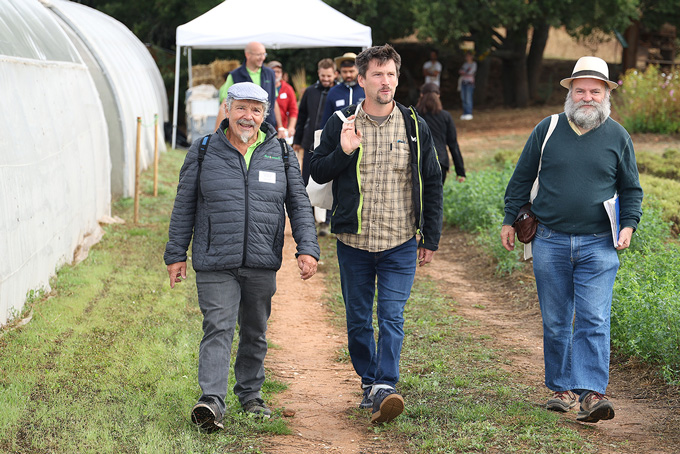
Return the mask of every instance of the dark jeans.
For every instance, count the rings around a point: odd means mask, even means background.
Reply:
[[[355,371],[361,376],[363,385],[384,384],[395,386],[399,379],[399,361],[404,335],[403,326],[404,322],[403,313],[414,281],[417,259],[417,240],[413,238],[404,244],[385,251],[374,253],[351,247],[337,241],[337,253],[341,277],[342,292],[345,303],[348,335],[348,348]],[[377,300],[378,334],[377,351],[373,326],[373,307],[377,279]]]

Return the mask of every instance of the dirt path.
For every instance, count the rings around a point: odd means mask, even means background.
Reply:
[[[288,390],[277,396],[276,406],[294,414],[289,417],[293,435],[269,437],[265,453],[280,454],[346,453],[350,454],[401,453],[404,449],[397,445],[391,445],[371,432],[368,416],[354,409],[360,399],[359,381],[350,364],[336,361],[339,350],[345,346],[347,336],[328,322],[328,314],[322,303],[324,291],[321,274],[309,281],[300,281],[295,259],[285,259],[278,277],[278,291],[274,298],[272,315],[268,337],[272,345],[266,364],[273,376],[289,384]],[[457,313],[467,319],[480,322],[469,329],[472,334],[491,335],[495,348],[504,349],[512,362],[507,368],[519,380],[537,390],[536,396],[527,398],[539,405],[550,395],[543,385],[543,366],[541,321],[534,293],[523,289],[517,277],[512,280],[500,280],[494,276],[486,258],[465,243],[469,238],[455,231],[446,231],[432,265],[418,271],[443,284],[441,288],[458,303]],[[680,414],[677,395],[671,399],[664,395],[663,385],[643,371],[614,361],[612,365],[611,384],[608,391],[618,412],[614,420],[593,425],[576,422],[574,412],[564,415],[587,436],[597,443],[602,454],[680,454]],[[283,257],[293,257],[294,243],[288,232]],[[522,276],[526,286],[531,286],[531,276]]]
[[[278,396],[275,404],[289,414],[293,435],[272,437],[268,440],[266,452],[273,454],[288,454],[343,453],[352,454],[386,452],[400,452],[384,440],[378,440],[369,429],[369,413],[354,410],[360,400],[360,380],[349,363],[336,361],[339,350],[346,346],[346,333],[332,326],[328,320],[329,316],[322,303],[324,297],[323,274],[318,274],[309,281],[301,281],[295,258],[295,244],[288,228],[283,254],[286,258],[277,276],[277,292],[273,300],[268,339],[273,345],[268,354],[267,368],[274,377],[287,383],[290,387]]]

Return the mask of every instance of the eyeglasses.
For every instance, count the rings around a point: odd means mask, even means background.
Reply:
[[[265,57],[266,59],[267,54],[266,52],[262,53],[259,53],[247,52],[251,55],[255,57]]]

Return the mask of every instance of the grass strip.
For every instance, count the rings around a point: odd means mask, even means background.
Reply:
[[[33,309],[32,321],[23,327],[4,331],[0,340],[0,452],[49,453],[210,453],[221,452],[262,453],[261,434],[289,433],[282,417],[263,422],[244,415],[233,392],[228,393],[224,432],[208,435],[200,433],[189,421],[189,413],[200,394],[197,378],[198,347],[202,334],[202,316],[198,307],[193,269],[188,279],[171,291],[162,259],[179,172],[186,152],[173,150],[161,155],[158,198],[153,198],[153,173],[144,171],[139,225],[133,225],[133,199],[123,199],[115,203],[111,212],[128,223],[106,226],[104,239],[91,250],[89,258],[77,266],[63,266],[52,281],[50,294],[33,299],[26,311]],[[267,379],[263,391],[265,395],[285,389],[284,384]]]

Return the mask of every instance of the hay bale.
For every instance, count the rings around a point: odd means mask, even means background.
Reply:
[[[219,87],[223,85],[226,80],[224,74],[232,71],[239,67],[242,64],[236,60],[215,60],[209,65],[212,72],[212,76],[216,83],[216,86]]]

